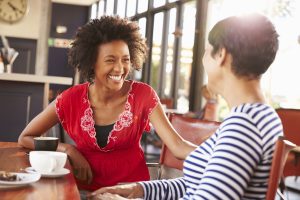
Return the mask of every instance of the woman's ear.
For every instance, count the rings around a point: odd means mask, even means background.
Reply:
[[[218,52],[217,52],[215,57],[217,61],[220,66],[224,65],[226,59],[227,53],[226,49],[223,47],[221,48],[220,48]]]

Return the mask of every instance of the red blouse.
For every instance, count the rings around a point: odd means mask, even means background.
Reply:
[[[114,185],[121,182],[127,182],[144,181],[150,179],[143,152],[140,143],[141,136],[144,131],[149,131],[149,117],[153,109],[159,101],[157,94],[149,85],[139,82],[129,81],[131,88],[128,94],[127,100],[125,104],[125,109],[120,115],[109,135],[107,145],[102,148],[97,145],[96,132],[94,127],[95,123],[93,117],[93,112],[88,97],[88,89],[90,84],[86,83],[74,86],[68,89],[58,96],[56,100],[56,112],[63,127],[70,137],[74,140],[76,147],[88,161],[93,172],[93,182],[89,185],[84,185],[78,182],[80,189],[93,190],[101,187]]]

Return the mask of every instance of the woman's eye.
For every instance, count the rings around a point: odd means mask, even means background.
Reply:
[[[109,60],[104,61],[110,63],[114,62],[114,60],[113,59],[109,59]]]
[[[129,63],[130,61],[130,59],[128,58],[124,59],[123,58],[123,62]]]

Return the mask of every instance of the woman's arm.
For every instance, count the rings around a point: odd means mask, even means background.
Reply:
[[[168,147],[175,157],[179,159],[185,159],[190,152],[194,151],[197,147],[197,146],[183,139],[175,130],[170,123],[167,117],[164,112],[162,107],[160,103],[158,103],[158,104],[153,110],[150,116],[150,120],[156,131],[162,140]]]
[[[52,103],[47,106],[45,110],[44,110],[33,119],[25,128],[20,135],[18,140],[18,144],[22,146],[27,148],[34,149],[34,145],[33,138],[36,137],[40,136],[48,130],[57,123],[59,122],[58,118],[55,112],[55,106],[53,101]]]
[[[51,103],[39,114],[28,124],[22,132],[18,139],[18,144],[23,147],[31,149],[34,149],[34,143],[33,139],[34,137],[38,137],[40,136],[47,131],[52,127],[59,122],[59,120],[55,110],[55,103],[54,101]],[[69,150],[73,149],[73,145],[61,143],[59,143],[58,148],[57,150],[63,152],[69,151]]]
[[[34,149],[34,143],[33,138],[40,136],[48,130],[53,126],[59,122],[59,120],[55,110],[55,102],[53,102],[47,106],[45,110],[35,117],[24,129],[19,137],[18,141],[19,145],[20,145],[26,148]],[[57,151],[64,152],[69,156],[76,178],[82,181],[90,183],[92,180],[92,172],[89,164],[85,158],[82,155],[73,145],[64,143],[59,143]]]

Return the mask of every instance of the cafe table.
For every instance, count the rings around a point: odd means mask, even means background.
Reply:
[[[51,178],[47,178],[41,177],[41,179],[36,182],[21,187],[15,188],[0,188],[0,199],[3,200],[56,200],[80,200],[80,195],[78,190],[76,184],[74,177],[72,173],[71,166],[69,162],[67,162],[65,168],[69,169],[70,173],[61,177]],[[25,173],[24,170],[30,166],[28,153],[30,150],[18,146],[17,142],[0,142],[0,171],[16,172]]]

